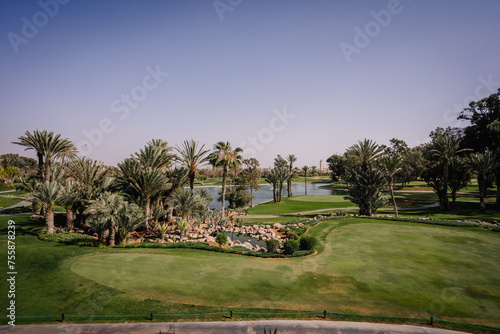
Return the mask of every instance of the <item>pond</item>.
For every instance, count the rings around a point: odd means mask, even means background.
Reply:
[[[239,240],[242,243],[248,242],[249,243],[253,246],[257,245],[261,247],[262,248],[267,248],[266,246],[266,242],[264,241],[259,240],[246,235],[238,234],[233,233],[235,232],[225,232],[226,235],[233,241]]]
[[[263,184],[258,191],[254,191],[254,205],[262,203],[273,199],[273,195],[272,186],[269,184]],[[320,187],[330,183],[313,183],[307,183],[307,195],[335,195],[340,191],[333,189],[325,189]],[[220,208],[220,203],[217,202],[217,200],[221,186],[210,186],[204,188],[208,189],[214,198],[214,200],[210,206],[211,209]],[[303,195],[305,194],[305,183],[292,183],[292,192],[294,196]],[[283,196],[286,197],[287,193],[286,184],[283,191]],[[228,202],[226,200],[226,207],[228,206]]]

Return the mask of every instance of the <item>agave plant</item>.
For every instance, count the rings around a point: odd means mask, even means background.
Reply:
[[[167,223],[162,223],[164,224],[157,223],[156,227],[160,233],[160,240],[164,240],[165,238],[166,232],[167,232],[169,227]]]
[[[178,219],[180,220],[176,221],[176,225],[177,225],[180,231],[181,237],[182,238],[184,237],[188,229],[190,224],[188,219]]]

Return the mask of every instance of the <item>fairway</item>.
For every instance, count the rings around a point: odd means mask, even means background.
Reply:
[[[300,212],[305,211],[326,209],[343,208],[353,207],[353,203],[347,200],[343,200],[345,195],[301,195],[303,196],[283,197],[282,202],[276,203],[272,202],[272,201],[260,204],[254,207],[249,209],[249,214],[253,215],[272,214],[279,214]]]
[[[322,309],[370,314],[380,314],[410,316],[423,316],[430,315],[477,323],[478,319],[491,325],[500,325],[497,319],[500,312],[500,234],[474,229],[458,228],[350,219],[344,223],[325,221],[310,232],[322,241],[319,254],[299,259],[263,259],[191,250],[128,250],[121,252],[91,254],[69,259],[68,264],[72,271],[86,278],[115,289],[144,298],[187,304],[227,307],[275,308],[297,310],[315,310]]]

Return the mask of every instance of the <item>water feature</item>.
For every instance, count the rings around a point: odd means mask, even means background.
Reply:
[[[258,191],[254,191],[254,205],[262,203],[273,199],[273,195],[272,186],[269,184],[263,184]],[[307,195],[333,195],[338,194],[339,191],[334,189],[325,189],[320,187],[329,184],[327,183],[307,183]],[[214,198],[214,200],[210,206],[211,209],[220,208],[220,203],[217,202],[217,198],[219,197],[220,186],[210,186],[204,188],[208,189]],[[292,183],[292,191],[294,196],[303,195],[305,194],[305,183]],[[286,197],[287,193],[286,184],[283,191],[283,196]],[[226,200],[226,208],[228,204]]]
[[[249,236],[240,234],[236,234],[233,232],[225,232],[225,233],[233,242],[237,240],[241,242],[242,243],[248,242],[249,243],[253,246],[257,245],[261,247],[262,248],[267,248],[266,246],[266,242],[253,238]]]

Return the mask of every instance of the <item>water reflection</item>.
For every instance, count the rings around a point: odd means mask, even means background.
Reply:
[[[261,186],[258,191],[254,191],[254,205],[262,203],[273,199],[272,185],[266,184]],[[336,193],[335,189],[325,189],[320,187],[329,184],[327,183],[307,183],[307,195],[335,195]],[[217,200],[221,186],[211,186],[204,188],[208,189],[214,198],[213,202],[210,206],[210,208],[220,208],[220,203],[217,202]],[[305,183],[292,183],[292,192],[294,196],[305,195]],[[283,197],[287,197],[287,188],[285,184],[283,192]],[[226,200],[226,207],[228,206],[228,202]]]

